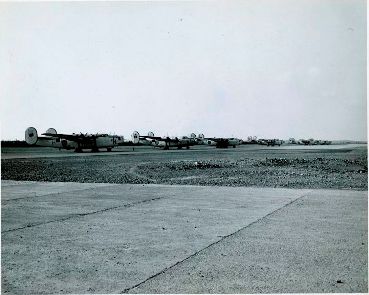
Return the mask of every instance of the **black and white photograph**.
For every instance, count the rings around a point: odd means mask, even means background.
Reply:
[[[1,242],[1,294],[277,294],[300,293],[368,293],[368,235],[367,2],[363,0],[201,0],[197,1],[0,1]]]

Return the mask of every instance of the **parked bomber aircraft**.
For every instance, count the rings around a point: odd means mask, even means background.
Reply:
[[[310,145],[311,143],[311,142],[308,138],[307,140],[305,139],[299,139],[297,142],[297,144],[302,145]]]
[[[218,148],[226,148],[230,146],[234,146],[232,147],[234,148],[242,143],[242,140],[235,138],[205,138],[203,134],[199,134],[198,139],[199,139],[203,142],[201,143],[208,145],[215,146]]]
[[[243,141],[242,144],[258,144],[258,140],[256,136],[249,136],[248,135],[247,140]]]
[[[141,136],[138,131],[134,131],[132,134],[132,143],[137,144],[148,145],[152,145],[155,140],[161,138],[159,137],[155,137],[153,132],[148,132],[148,135],[146,136]]]
[[[274,146],[278,145],[279,146],[283,144],[284,142],[283,140],[277,139],[258,139],[257,142],[260,145]]]
[[[33,145],[49,147],[53,147],[61,149],[73,149],[77,152],[81,152],[85,149],[91,149],[91,151],[95,152],[99,151],[99,148],[105,148],[109,151],[111,151],[113,147],[120,145],[124,142],[124,137],[122,136],[103,134],[82,134],[84,133],[76,134],[58,134],[54,128],[49,128],[46,132],[41,135],[45,136],[38,136],[37,130],[33,127],[28,127],[25,132],[25,140],[29,145]]]
[[[162,148],[166,150],[170,148],[171,147],[175,147],[181,150],[184,146],[188,149],[190,149],[188,148],[196,143],[193,139],[186,137],[179,138],[177,137],[173,138],[167,137],[160,137],[154,136],[154,132],[149,132],[147,136],[140,136],[140,135],[136,130],[132,135],[132,141],[134,144],[153,145],[151,146]]]
[[[330,145],[332,142],[328,140],[315,140],[312,138],[308,139],[301,139],[297,141],[297,144],[302,145]]]

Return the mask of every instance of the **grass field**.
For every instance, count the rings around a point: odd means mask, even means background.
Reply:
[[[144,147],[136,147],[133,152],[132,147],[123,147],[111,153],[89,153],[77,154],[70,151],[61,151],[50,148],[7,148],[2,150],[2,179],[17,180],[74,182],[129,183],[183,184],[194,185],[305,188],[348,189],[367,190],[367,145],[333,145],[320,148],[315,146],[311,147],[289,146],[284,148],[253,146],[241,146],[234,149],[218,149],[207,147],[197,146],[189,150],[174,150],[166,151]]]

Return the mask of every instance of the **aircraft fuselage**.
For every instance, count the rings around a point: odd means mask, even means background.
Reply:
[[[78,134],[66,135],[56,133],[55,129],[49,128],[55,131],[51,133],[47,131],[46,136],[38,136],[36,128],[30,127],[25,131],[25,140],[29,145],[33,145],[47,147],[52,147],[62,149],[75,149],[75,151],[80,152],[84,149],[90,149],[93,151],[98,151],[99,148],[105,148],[109,151],[114,147],[124,142],[124,138],[121,136],[103,134],[89,135]]]

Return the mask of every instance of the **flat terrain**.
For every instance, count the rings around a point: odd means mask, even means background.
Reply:
[[[2,181],[2,293],[7,294],[113,293],[277,293],[368,292],[367,225],[367,192],[359,191],[193,186],[161,185],[58,183]]]
[[[101,183],[143,183],[201,185],[214,186],[280,187],[291,188],[355,189],[360,190],[367,190],[367,145],[298,146],[269,147],[254,145],[245,145],[236,148],[222,149],[216,149],[212,147],[196,146],[188,150],[175,150],[166,151],[144,147],[123,147],[111,153],[106,152],[77,154],[71,151],[61,151],[50,148],[10,148],[2,150],[2,179],[17,180]]]
[[[145,147],[123,147],[113,152],[87,153],[80,154],[48,148],[2,148],[1,217],[2,241],[1,246],[2,294],[131,293],[319,293],[368,292],[368,246],[367,145],[297,146],[265,147],[252,145],[222,150],[199,146],[192,149],[163,151]]]

